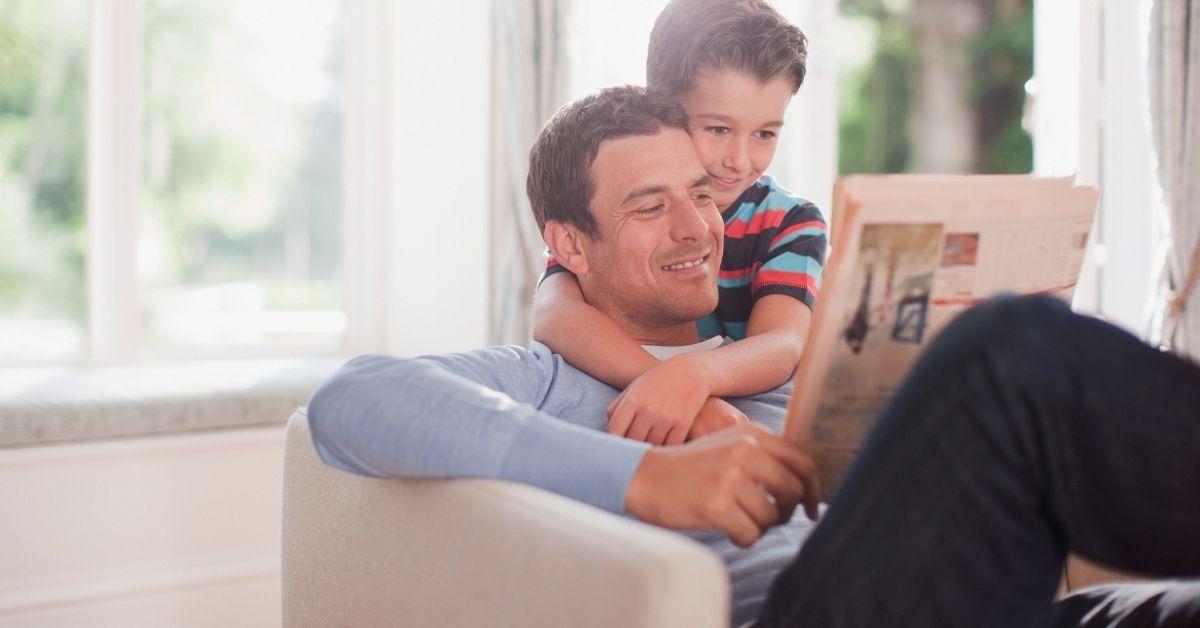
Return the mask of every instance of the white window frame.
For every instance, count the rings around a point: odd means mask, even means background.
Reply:
[[[342,181],[343,250],[341,284],[347,327],[343,349],[352,353],[374,351],[408,354],[462,349],[483,344],[486,328],[487,123],[490,4],[485,0],[464,0],[407,6],[384,0],[353,0],[345,3],[345,66]],[[96,365],[137,362],[142,345],[137,256],[142,151],[141,64],[143,2],[139,0],[92,0],[89,39],[86,229],[87,339],[85,361]],[[463,39],[479,41],[478,48],[452,46]]]
[[[137,243],[141,164],[141,134],[142,124],[140,70],[141,45],[141,3],[137,0],[93,0],[89,30],[87,128],[86,203],[87,359],[101,364],[130,362],[137,358],[141,345],[141,332],[137,288]]]
[[[1156,282],[1161,265],[1161,202],[1154,173],[1147,104],[1144,15],[1146,4],[1124,0],[1035,0],[1035,84],[1033,119],[1036,174],[1049,176],[1078,175],[1078,182],[1102,187],[1101,207],[1073,304],[1077,310],[1099,314],[1143,337],[1151,336],[1149,325],[1156,300]]]
[[[805,197],[820,208],[830,225],[838,218],[832,215],[832,192],[838,173],[838,70],[835,49],[838,44],[836,40],[837,0],[777,0],[774,5],[784,17],[801,28],[810,41],[804,84],[792,101],[786,116],[786,128],[771,167],[778,180],[792,191]]]
[[[486,345],[488,295],[487,284],[489,159],[490,49],[492,3],[485,0],[447,0],[436,3],[396,3],[389,0],[353,0],[346,3],[346,87],[343,180],[343,286],[348,323],[347,348],[350,353],[381,352],[406,355],[464,350]],[[478,42],[476,48],[459,42]]]

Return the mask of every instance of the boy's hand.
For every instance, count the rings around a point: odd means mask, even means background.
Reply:
[[[687,437],[688,441],[700,438],[739,425],[749,423],[748,418],[739,410],[719,397],[709,397],[695,418]]]
[[[701,369],[685,355],[672,358],[652,368],[633,381],[608,408],[608,433],[656,445],[676,445],[684,442],[697,416],[709,398],[707,381]]]
[[[721,529],[738,545],[746,548],[760,537],[769,527],[790,520],[796,506],[802,503],[810,519],[816,520],[820,491],[815,463],[803,450],[756,424],[747,424],[679,447],[653,448],[646,453],[630,482],[626,496],[626,510],[643,521],[673,529]]]

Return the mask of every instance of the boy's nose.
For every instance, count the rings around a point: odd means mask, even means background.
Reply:
[[[723,161],[723,166],[738,173],[744,173],[750,169],[747,146],[744,140],[735,139],[728,144]]]

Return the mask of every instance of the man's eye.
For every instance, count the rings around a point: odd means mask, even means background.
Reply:
[[[694,195],[694,199],[696,202],[703,203],[707,202],[711,200],[711,194],[706,192],[704,193],[698,193]]]
[[[662,204],[647,208],[638,210],[635,212],[640,215],[650,215],[656,213],[664,207]]]
[[[727,135],[730,131],[729,127],[721,126],[710,126],[706,127],[706,131],[719,136]]]

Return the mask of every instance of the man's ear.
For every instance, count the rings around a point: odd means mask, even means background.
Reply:
[[[543,237],[552,254],[559,264],[577,276],[586,274],[588,269],[585,247],[583,241],[585,237],[577,228],[571,225],[557,221],[547,221],[543,231]]]

